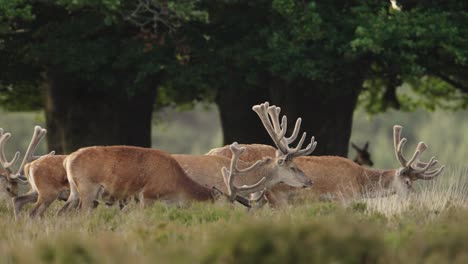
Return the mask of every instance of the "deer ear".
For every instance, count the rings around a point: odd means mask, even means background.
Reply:
[[[369,142],[370,141],[366,141],[365,146],[364,144],[363,150],[367,151],[368,150]]]
[[[359,147],[352,142],[351,141],[351,145],[356,151],[360,151]]]

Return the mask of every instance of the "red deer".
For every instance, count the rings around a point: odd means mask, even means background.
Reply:
[[[363,147],[363,148],[358,147],[358,146],[351,142],[351,146],[356,150],[356,155],[353,161],[360,165],[363,165],[371,167],[373,166],[373,161],[371,160],[371,156],[368,150],[369,144],[368,140]]]
[[[224,168],[230,167],[231,171],[238,166],[242,169],[252,166],[247,171],[243,172],[244,176],[236,178],[236,185],[240,186],[245,185],[250,185],[265,178],[264,184],[248,191],[251,192],[256,192],[271,188],[279,183],[283,183],[290,186],[298,188],[312,186],[313,182],[308,178],[304,174],[292,161],[297,157],[312,153],[316,146],[315,138],[311,136],[311,141],[306,148],[301,149],[306,137],[305,132],[294,149],[289,146],[297,137],[300,129],[301,119],[297,120],[293,133],[290,137],[285,137],[286,129],[287,117],[283,116],[282,123],[280,126],[279,119],[280,108],[266,103],[254,106],[253,109],[259,116],[265,128],[279,149],[274,149],[275,154],[269,157],[259,155],[262,151],[262,145],[252,145],[256,148],[250,148],[244,152],[248,156],[249,162],[239,161],[241,155],[244,151],[244,147],[239,149],[236,142],[228,148],[222,151],[229,152],[229,158],[213,155],[188,155],[178,154],[172,155],[179,163],[190,178],[201,184],[213,186],[220,189],[224,192],[229,191],[226,188],[225,180],[228,174]],[[231,163],[230,158],[235,161],[236,167]],[[240,191],[239,195],[247,195]],[[250,163],[255,161],[254,166]],[[251,158],[254,156],[258,158]]]
[[[11,136],[11,133],[3,133],[3,129],[0,128],[0,163],[3,168],[1,173],[3,179],[7,181],[6,189],[11,197],[16,197],[18,194],[18,184],[23,184],[27,185],[28,181],[24,175],[24,168],[27,163],[34,160],[40,158],[32,154],[44,136],[46,132],[45,130],[36,125],[33,136],[21,164],[16,172],[13,172],[11,168],[17,161],[20,155],[19,151],[16,152],[12,160],[8,163],[5,153],[5,145]],[[55,153],[53,152],[47,155],[52,155]]]

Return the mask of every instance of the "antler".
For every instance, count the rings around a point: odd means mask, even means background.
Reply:
[[[37,147],[47,133],[47,130],[42,128],[39,126],[35,126],[33,135],[30,143],[25,154],[22,162],[16,174],[11,176],[12,179],[15,179],[22,175],[24,167],[25,164],[40,158],[44,156],[34,156],[34,153]],[[56,151],[52,151],[48,154],[44,155],[45,156],[50,155],[54,155]]]
[[[17,172],[12,174],[10,167],[14,165],[18,159],[20,155],[19,151],[16,152],[14,158],[9,162],[7,161],[4,148],[6,143],[12,135],[9,133],[3,133],[3,129],[0,128],[0,162],[3,168],[8,169],[10,175],[8,177],[12,180],[18,180],[26,183],[26,179],[23,179],[19,176],[22,175],[25,164],[34,160],[40,158],[40,156],[34,156],[33,154],[38,145],[43,138],[47,132],[46,129],[42,129],[40,126],[36,126],[30,143],[24,157],[22,162]],[[56,153],[53,151],[47,155],[54,155]]]
[[[414,175],[419,179],[428,180],[432,179],[440,175],[443,171],[445,167],[443,166],[438,169],[433,170],[428,172],[428,170],[437,164],[438,160],[433,157],[427,162],[423,162],[419,160],[420,155],[427,149],[427,145],[423,142],[419,142],[417,146],[416,150],[413,155],[409,161],[403,156],[403,148],[408,139],[404,138],[401,138],[402,127],[398,125],[394,125],[394,144],[395,154],[397,159],[402,166],[401,170],[408,172]]]
[[[18,159],[20,154],[19,151],[16,152],[13,158],[10,162],[7,161],[4,149],[6,143],[9,139],[11,137],[11,133],[4,133],[4,131],[1,127],[0,130],[0,162],[2,167],[10,173],[11,173],[11,171],[10,167],[14,165]]]
[[[225,183],[228,189],[228,195],[230,200],[234,201],[238,192],[248,192],[259,188],[259,186],[265,182],[266,178],[264,177],[256,183],[252,185],[245,185],[241,187],[234,186],[234,179],[236,175],[246,173],[258,167],[258,166],[264,162],[261,159],[249,167],[241,170],[237,166],[239,159],[240,155],[245,151],[246,147],[239,147],[237,141],[230,145],[230,149],[232,152],[232,156],[229,170],[225,167],[222,168],[222,172]]]
[[[291,136],[289,137],[285,137],[287,130],[287,117],[285,116],[282,117],[281,124],[279,122],[279,114],[282,108],[272,105],[270,107],[268,102],[258,105],[253,106],[253,110],[257,113],[261,120],[265,128],[279,150],[282,154],[287,156],[291,158],[304,155],[308,155],[313,152],[316,146],[317,142],[314,141],[314,137],[311,138],[311,142],[305,149],[301,149],[304,142],[306,138],[306,132],[304,132],[300,140],[295,148],[290,148],[289,145],[296,140],[300,129],[302,119],[298,118]]]

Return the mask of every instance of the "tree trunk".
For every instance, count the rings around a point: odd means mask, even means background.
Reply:
[[[268,93],[267,89],[253,88],[248,89],[236,88],[227,88],[219,91],[216,100],[219,109],[223,133],[223,140],[225,145],[234,142],[245,144],[255,143],[272,145],[273,143],[269,137],[256,113],[252,110],[252,106],[263,102],[268,101]]]
[[[310,137],[314,136],[318,143],[316,149],[311,155],[336,155],[346,157],[348,152],[348,148],[352,127],[353,115],[356,105],[359,92],[360,82],[346,84],[345,88],[338,89],[338,87],[323,87],[323,84],[317,84],[310,81],[288,85],[279,80],[272,80],[270,87],[271,103],[281,106],[283,114],[287,115],[289,135],[294,127],[294,123],[298,117],[302,117],[301,131],[307,132],[306,144],[310,143]],[[296,146],[293,142],[292,146]]]
[[[146,147],[151,147],[151,131],[152,113],[156,90],[154,84],[136,91],[132,95],[128,95],[123,84],[118,87],[96,89],[91,83],[74,79],[57,72],[49,71],[47,75],[47,82],[45,86],[46,108],[46,122],[48,130],[48,148],[62,154],[66,154],[74,151],[81,147],[97,145],[130,145]]]

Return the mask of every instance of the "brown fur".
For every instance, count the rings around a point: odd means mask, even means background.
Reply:
[[[42,216],[51,203],[57,199],[62,200],[67,200],[70,190],[69,184],[64,166],[64,162],[67,156],[65,155],[48,155],[25,165],[25,175],[32,189],[27,194],[13,198],[13,202],[15,211],[15,218],[19,220],[19,213],[24,205],[35,202],[36,204],[30,212],[30,217]],[[105,202],[105,204],[110,206],[118,202],[121,209],[127,204],[128,200],[121,200],[117,201],[114,197],[110,196],[104,189],[99,198]],[[97,205],[98,201],[95,201],[95,205]]]
[[[275,157],[277,149],[269,145],[257,144],[249,144],[247,145],[243,144],[239,144],[240,147],[246,147],[246,149],[243,153],[240,158],[242,161],[251,162],[262,159],[264,157]],[[216,148],[211,150],[204,155],[216,156],[220,156],[225,157],[230,159],[232,157],[232,153],[229,148],[230,144],[220,148]]]
[[[35,202],[35,205],[30,212],[30,217],[41,216],[50,205],[54,201],[62,194],[67,192],[69,190],[69,186],[65,170],[62,164],[66,156],[67,155],[49,155],[40,158],[32,162],[25,165],[25,175],[32,189],[27,194],[13,198],[13,202],[15,210],[15,218],[18,219],[20,210],[25,204]]]
[[[293,161],[308,177],[314,181],[314,186],[309,191],[319,195],[331,194],[336,197],[342,197],[346,198],[352,196],[371,193],[390,188],[393,183],[400,184],[395,179],[396,170],[380,170],[363,167],[348,159],[336,156],[302,156],[294,159]],[[286,200],[289,194],[297,190],[283,184],[280,184],[267,191],[266,195],[268,199],[273,206],[280,206],[286,204]],[[253,145],[240,145],[246,148],[246,152],[253,154],[240,157],[245,161],[252,161],[267,156],[272,158],[275,154],[276,149],[267,145],[251,144]],[[208,155],[224,155],[229,158],[230,153],[225,151],[230,146],[224,146],[208,153]],[[257,154],[258,156],[252,155]]]
[[[69,155],[65,161],[67,174],[71,189],[69,200],[61,211],[65,211],[76,206],[81,197],[81,208],[92,208],[92,202],[96,197],[100,188],[104,188],[109,194],[117,199],[123,199],[141,193],[145,203],[158,199],[166,199],[171,201],[198,200],[212,200],[211,190],[196,183],[187,176],[177,162],[168,153],[158,150],[127,146],[110,146],[108,147],[91,147],[83,148]]]
[[[305,176],[302,171],[297,170],[295,165],[288,161],[282,165],[278,165],[275,158],[261,158],[252,161],[262,160],[259,167],[235,178],[234,183],[235,186],[251,185],[257,183],[265,176],[266,181],[257,188],[248,192],[256,192],[274,186],[280,182],[284,182],[295,187],[308,187],[312,184]],[[205,185],[214,186],[226,193],[227,189],[225,184],[221,170],[224,167],[229,168],[231,159],[222,156],[202,155],[192,155],[176,154],[172,155],[185,171],[188,176],[198,183]],[[240,169],[244,169],[252,165],[252,162],[245,162],[239,161],[238,165]],[[243,153],[241,157],[245,155]]]
[[[1,190],[2,192],[6,192],[10,197],[15,197],[18,195],[19,191],[19,185],[17,181],[14,181],[10,180],[9,176],[11,173],[11,171],[0,168],[0,180]]]
[[[356,152],[356,155],[354,159],[353,159],[357,164],[371,167],[373,166],[373,162],[371,158],[371,155],[368,150],[369,144],[369,142],[366,142],[362,148],[359,147],[353,143],[351,143],[351,145]]]

